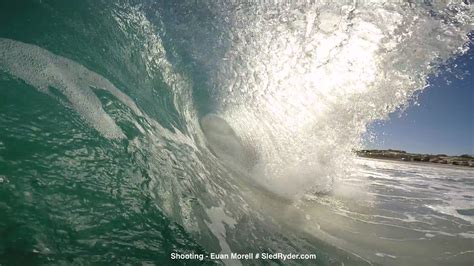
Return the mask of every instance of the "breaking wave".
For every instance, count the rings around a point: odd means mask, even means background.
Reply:
[[[183,249],[196,249],[194,242],[210,252],[252,251],[256,248],[303,253],[312,251],[313,243],[321,254],[320,260],[329,263],[334,256],[341,261],[360,260],[359,256],[345,257],[317,240],[301,240],[306,233],[296,229],[305,219],[292,204],[307,195],[347,191],[334,188],[354,170],[352,150],[360,147],[362,138],[371,122],[387,118],[389,114],[408,105],[427,85],[427,78],[450,60],[468,50],[473,15],[472,6],[463,2],[371,1],[302,1],[288,2],[193,1],[187,2],[119,1],[107,4],[85,1],[77,6],[80,17],[64,6],[36,3],[40,15],[55,21],[35,26],[42,34],[22,35],[21,16],[11,20],[12,28],[0,31],[0,87],[11,94],[18,95],[33,87],[41,94],[27,94],[38,109],[36,114],[3,109],[1,120],[3,129],[0,150],[12,148],[14,136],[23,133],[27,124],[31,142],[52,145],[35,156],[36,164],[51,167],[36,171],[38,182],[51,184],[51,177],[63,187],[54,194],[65,202],[74,202],[77,210],[92,209],[88,194],[76,202],[75,197],[87,192],[100,194],[104,202],[115,206],[117,198],[123,201],[125,215],[138,214],[146,222],[157,211],[183,228],[188,236]],[[58,213],[50,219],[85,238],[94,236],[93,232],[83,230],[94,222],[93,218],[79,222],[63,223],[62,217],[69,217],[74,211],[59,205],[59,201],[50,204]],[[35,252],[63,260],[62,254],[49,236],[41,236],[43,226],[33,230]],[[9,182],[14,182],[15,176],[35,175],[16,172],[25,160],[4,155],[1,162],[7,170],[0,173]],[[30,115],[64,126],[69,130],[40,127]],[[166,238],[147,239],[147,247],[166,246]],[[28,185],[25,189],[40,197],[46,191]],[[107,214],[105,220],[122,219],[119,213]],[[126,245],[120,239],[108,245]],[[173,250],[179,244],[170,244],[164,250]],[[139,211],[143,203],[153,208]],[[82,238],[82,244],[96,246]],[[19,96],[7,98],[20,102]],[[161,229],[151,235],[165,234]],[[12,188],[6,194],[17,195]],[[45,195],[45,203],[54,200]],[[171,235],[180,238],[176,230]],[[43,134],[35,133],[36,126]]]

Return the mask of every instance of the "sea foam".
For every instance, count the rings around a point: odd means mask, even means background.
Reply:
[[[106,90],[126,105],[136,114],[141,116],[142,113],[132,99],[118,89],[108,80],[100,75],[73,61],[64,57],[54,54],[38,46],[0,37],[0,69],[15,77],[20,79],[42,92],[53,96],[49,89],[51,87],[59,90],[67,99],[70,103],[63,103],[69,105],[79,113],[81,117],[105,137],[113,139],[124,138],[125,135],[115,122],[103,109],[100,101],[91,88]]]

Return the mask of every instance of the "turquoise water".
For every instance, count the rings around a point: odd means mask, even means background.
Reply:
[[[439,66],[467,49],[467,33],[472,30],[472,8],[466,5],[413,5],[393,3],[374,7],[345,3],[337,4],[309,3],[279,4],[196,1],[1,1],[0,6],[0,265],[79,264],[263,264],[353,265],[388,264],[378,256],[354,249],[317,228],[309,214],[320,207],[308,211],[308,199],[318,195],[338,195],[339,185],[348,175],[358,171],[351,150],[358,147],[368,124],[409,103],[412,96],[426,86],[426,77]],[[316,254],[317,260],[204,260],[171,260],[172,252],[203,254],[252,252]],[[466,240],[456,238],[460,252]],[[337,204],[325,210],[336,214]],[[465,233],[469,236],[472,224],[467,223]]]
[[[0,174],[2,178],[0,190],[0,265],[20,265],[72,263],[171,263],[169,254],[174,251],[203,253],[205,249],[181,226],[164,214],[151,194],[156,181],[160,179],[161,166],[150,167],[146,165],[157,163],[146,152],[135,149],[130,141],[143,135],[129,124],[127,111],[122,104],[106,92],[95,91],[102,103],[112,103],[104,108],[115,119],[127,137],[119,140],[108,140],[92,128],[67,104],[63,104],[61,100],[67,101],[55,88],[50,87],[53,97],[37,91],[33,86],[2,71],[0,75],[0,125]],[[159,77],[146,76],[143,64],[140,60],[138,44],[134,44],[131,37],[117,28],[112,18],[114,5],[93,1],[81,2],[2,1],[0,9],[0,37],[36,44],[54,53],[65,56],[105,76],[124,91],[135,96],[149,115],[167,127],[180,127],[181,120],[174,109],[170,93]]]

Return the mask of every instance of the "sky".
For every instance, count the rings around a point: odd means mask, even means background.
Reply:
[[[391,113],[389,121],[371,124],[370,131],[376,137],[374,143],[367,142],[366,147],[378,149],[400,149],[408,152],[451,155],[474,154],[474,45],[471,44],[470,50],[450,63],[447,67],[453,67],[456,63],[458,72],[469,72],[463,75],[463,79],[458,79],[452,74],[442,71],[438,77],[430,76],[429,85],[418,97],[418,105],[412,105],[403,112]]]

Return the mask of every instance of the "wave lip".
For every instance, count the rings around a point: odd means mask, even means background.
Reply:
[[[215,9],[222,13],[230,24],[225,27],[232,43],[217,67],[211,74],[219,112],[242,139],[251,139],[259,155],[259,179],[264,180],[267,185],[286,194],[300,194],[302,190],[318,190],[319,183],[344,178],[348,175],[353,167],[352,150],[359,148],[368,125],[377,120],[387,119],[389,114],[408,105],[416,93],[427,87],[427,77],[452,58],[467,51],[469,40],[468,34],[472,31],[472,8],[466,4],[440,3],[436,5],[394,2],[378,3],[367,1],[348,3],[343,1],[335,3],[309,3],[279,4],[255,3],[236,7],[225,3],[216,4]]]

